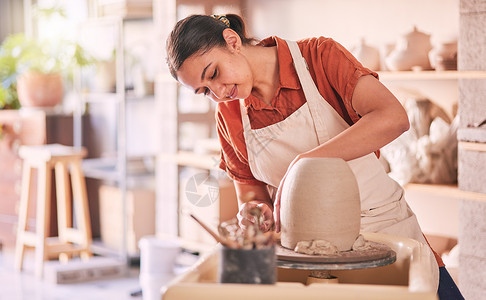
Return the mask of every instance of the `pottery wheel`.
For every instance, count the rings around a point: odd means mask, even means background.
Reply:
[[[346,251],[343,251],[336,254],[324,255],[310,255],[298,253],[292,250],[282,247],[279,241],[276,247],[277,263],[279,267],[295,269],[316,270],[333,270],[360,269],[376,267],[388,265],[396,261],[396,253],[389,247],[383,244],[370,241],[367,240],[368,246],[362,249]]]

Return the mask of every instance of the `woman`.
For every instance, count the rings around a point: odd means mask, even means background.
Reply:
[[[168,64],[171,74],[181,83],[198,94],[204,94],[217,103],[217,128],[222,150],[222,160],[220,166],[233,179],[239,202],[239,220],[242,227],[253,221],[246,212],[253,207],[260,207],[264,213],[266,230],[274,226],[279,232],[279,211],[280,191],[287,172],[298,159],[309,157],[338,157],[347,161],[357,178],[360,193],[362,212],[361,231],[381,232],[404,236],[426,243],[415,216],[404,200],[402,188],[386,174],[377,158],[380,148],[396,138],[409,128],[407,114],[397,99],[377,79],[378,75],[360,64],[346,49],[331,39],[322,37],[290,42],[273,36],[258,43],[253,39],[246,37],[244,21],[238,15],[212,16],[193,15],[178,22],[167,40]],[[445,269],[440,257],[435,255],[440,268],[439,297],[446,300],[444,290],[452,290],[460,297],[459,292]]]

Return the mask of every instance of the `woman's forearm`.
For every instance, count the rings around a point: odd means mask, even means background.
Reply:
[[[351,160],[360,157],[378,150],[395,139],[410,128],[407,114],[401,104],[386,87],[383,86],[378,80],[371,76],[365,76],[360,78],[354,92],[352,102],[355,109],[362,117],[359,121],[338,135],[332,138],[328,141],[309,151],[300,155],[300,158],[305,157],[339,157],[345,160]]]

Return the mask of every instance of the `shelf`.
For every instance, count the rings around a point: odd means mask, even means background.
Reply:
[[[97,158],[93,159],[87,159],[83,160],[83,170],[85,177],[97,179],[101,179],[113,181],[118,181],[120,178],[120,173],[116,169],[116,159],[108,158]]]
[[[162,161],[172,162],[177,164],[180,166],[184,166],[197,168],[211,170],[219,170],[220,159],[219,155],[209,154],[200,154],[188,151],[180,151],[176,154],[161,154],[157,157]]]
[[[477,142],[473,142],[459,141],[459,148],[467,151],[484,152],[486,152],[486,143]]]
[[[108,93],[110,92],[103,93],[99,93],[93,92],[95,93],[89,93],[83,94],[83,98],[84,102],[89,103],[115,102],[119,102],[120,100],[120,96],[116,93]],[[154,95],[138,96],[137,96],[132,93],[126,93],[125,97],[126,101],[141,101],[145,100],[148,101],[152,101],[155,99]]]
[[[90,178],[118,182],[122,176],[121,172],[116,169],[117,162],[116,158],[93,158],[91,159],[84,159],[82,164],[85,177]],[[141,186],[141,182],[149,182],[153,180],[154,172],[146,169],[138,164],[128,162],[127,170],[128,174],[126,179],[128,188],[133,185]]]
[[[486,71],[380,71],[378,73],[381,81],[394,80],[445,80],[468,79],[486,79]]]
[[[139,252],[138,254],[126,255],[128,256],[126,256],[120,253],[120,250],[115,249],[111,248],[105,244],[99,239],[94,239],[92,240],[91,249],[92,253],[96,255],[107,257],[121,258],[129,260],[126,262],[132,263],[132,262],[136,263],[140,258]]]
[[[486,194],[479,193],[475,192],[467,191],[460,190],[457,185],[439,184],[426,184],[412,183],[408,183],[403,187],[407,190],[421,192],[428,194],[431,194],[443,197],[451,197],[459,199],[472,200],[486,202]]]
[[[98,3],[95,7],[98,17],[117,17],[122,18],[126,21],[143,20],[151,20],[153,17],[153,5],[152,1],[143,1],[107,1]]]
[[[82,96],[82,100],[84,105],[114,104],[118,105],[122,100],[120,96],[119,96],[115,93],[89,93],[87,94],[83,94]]]

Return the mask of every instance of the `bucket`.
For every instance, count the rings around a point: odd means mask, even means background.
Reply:
[[[274,284],[276,281],[276,274],[277,268],[276,261],[275,246],[261,249],[238,249],[223,247],[219,250],[221,251],[218,274],[219,274],[219,282],[224,283],[236,283],[259,284]]]
[[[140,274],[173,274],[176,259],[180,252],[181,248],[180,242],[176,240],[161,239],[154,236],[147,236],[140,239],[139,246],[141,254],[140,257]]]
[[[142,290],[142,294],[143,300],[160,300],[164,291],[163,289],[167,286],[168,282],[174,278],[174,276],[172,273],[162,274],[157,274],[141,273],[139,278],[140,284]]]

